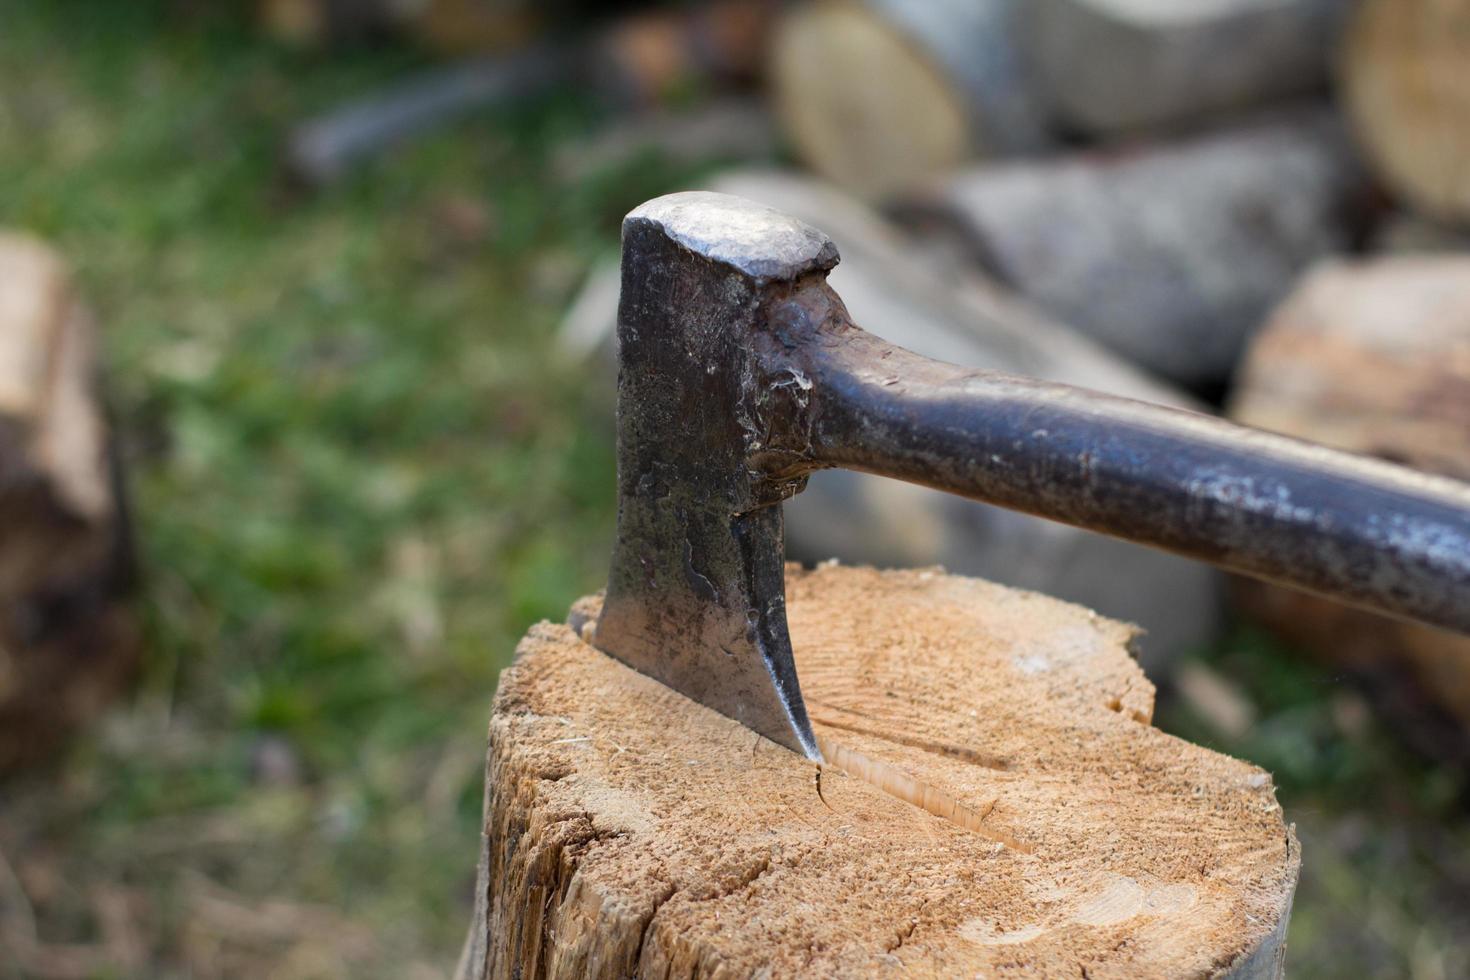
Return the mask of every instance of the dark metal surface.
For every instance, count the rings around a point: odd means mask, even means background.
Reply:
[[[619,525],[607,598],[594,638],[599,648],[812,759],[819,757],[798,688],[785,621],[781,500],[801,490],[810,471],[834,465],[894,477],[1157,547],[1392,615],[1470,633],[1470,486],[1193,414],[1033,380],[948,365],[894,347],[853,325],[825,278],[837,255],[826,236],[776,213],[725,195],[683,194],[651,201],[625,221],[623,294],[619,314]]]

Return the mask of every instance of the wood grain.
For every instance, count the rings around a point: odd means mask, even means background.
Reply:
[[[790,626],[808,702],[829,759],[824,770],[617,663],[557,624],[533,627],[501,681],[490,729],[485,834],[476,912],[461,977],[981,975],[1038,976],[1278,976],[1300,853],[1264,771],[1174,739],[1150,726],[1154,690],[1128,654],[1133,629],[1058,600],[934,571],[888,572],[830,566],[787,573]]]

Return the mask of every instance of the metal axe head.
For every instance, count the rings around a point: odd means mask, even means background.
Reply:
[[[797,683],[785,616],[783,523],[779,501],[801,490],[805,476],[772,477],[755,459],[780,454],[789,429],[811,384],[797,372],[769,379],[754,346],[769,301],[805,278],[823,277],[839,261],[836,247],[824,234],[778,212],[726,194],[682,193],[653,200],[629,214],[623,223],[622,289],[618,315],[618,530],[605,602],[593,640],[600,649],[767,737],[816,760],[820,757]]]
[[[619,310],[618,533],[605,603],[593,637],[597,647],[813,760],[821,758],[799,692],[785,617],[782,500],[798,492],[813,469],[836,465],[913,482],[1153,546],[1382,612],[1470,633],[1470,486],[1197,415],[1050,383],[932,361],[886,343],[852,324],[825,278],[839,256],[827,236],[778,212],[725,194],[686,193],[655,199],[624,220],[622,293]]]

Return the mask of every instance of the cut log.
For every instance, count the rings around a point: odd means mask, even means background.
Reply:
[[[1022,0],[950,0],[916,3],[893,0],[843,0],[797,6],[777,28],[772,57],[772,82],[777,110],[796,150],[816,172],[859,194],[877,196],[910,186],[975,156],[1010,155],[1041,150],[1051,142],[1031,75],[1023,59],[1018,34]]]
[[[564,625],[533,627],[500,682],[491,720],[483,846],[476,911],[458,976],[467,980],[501,977],[1003,975],[1010,977],[1279,977],[1300,852],[1265,771],[1181,741],[1150,726],[1154,690],[1128,655],[1131,629],[1057,600],[934,571],[880,573],[828,565],[808,573],[788,570],[789,621],[802,683],[827,762],[822,769],[601,654]]]
[[[1146,628],[1139,650],[1147,667],[1161,667],[1178,653],[1208,644],[1220,634],[1223,606],[1223,578],[1215,569],[1176,556],[910,484],[845,470],[815,473],[804,492],[786,504],[788,555],[804,562],[836,557],[846,562],[891,567],[943,564],[951,570],[1060,596]],[[1176,388],[1156,380],[964,268],[964,261],[925,252],[926,242],[908,237],[857,201],[819,181],[777,172],[737,171],[715,178],[709,189],[758,201],[823,230],[838,243],[842,259],[829,278],[857,323],[892,342],[933,358],[1069,383],[1137,399],[1198,410],[1203,408]],[[562,345],[577,354],[611,344],[619,291],[619,270],[614,262],[591,279],[563,322]],[[606,358],[607,374],[615,372],[615,357]]]
[[[1113,134],[1197,123],[1205,118],[1306,94],[1324,87],[1329,63],[1348,3],[1344,0],[1213,0],[1207,3],[1180,3],[1175,0],[1033,0],[1027,4],[1026,35],[1032,62],[1050,108],[1071,126],[1094,134]]]
[[[1360,176],[1340,125],[1331,113],[1315,111],[1281,117],[1183,142],[1124,153],[1089,154],[1058,161],[981,167],[959,175],[937,194],[933,205],[972,245],[977,262],[1063,321],[1154,371],[1189,386],[1218,385],[1230,373],[1249,333],[1290,289],[1298,273],[1320,257],[1346,247],[1349,230],[1344,216],[1360,187]]]
[[[1255,341],[1244,364],[1229,412],[1238,421],[1348,450],[1379,456],[1426,470],[1470,481],[1470,256],[1400,256],[1364,262],[1335,262],[1316,269],[1281,307]],[[1298,647],[1330,661],[1356,668],[1394,666],[1411,671],[1423,693],[1470,726],[1470,638],[1353,610],[1316,597],[1252,582],[1241,582],[1238,591],[1247,610]]]
[[[1342,61],[1343,88],[1355,130],[1378,174],[1391,189],[1428,215],[1470,223],[1470,0],[1364,0],[1351,25]]]
[[[0,771],[38,759],[66,733],[94,716],[130,677],[138,662],[140,647],[133,620],[121,601],[130,577],[128,546],[105,422],[98,404],[94,381],[94,338],[91,320],[72,292],[64,264],[52,251],[33,239],[0,233],[0,519]]]

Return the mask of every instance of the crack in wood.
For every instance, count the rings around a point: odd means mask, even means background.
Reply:
[[[992,800],[980,809],[969,806],[937,786],[922,781],[895,767],[871,758],[819,736],[818,743],[827,764],[900,800],[1019,852],[1032,854],[1033,848],[1000,829],[985,824],[997,801]]]
[[[1010,769],[1008,761],[965,746],[922,739],[836,719],[822,713],[812,712],[812,721],[825,726],[871,736],[946,757],[955,758],[979,766],[1000,771]],[[809,708],[815,705],[864,717],[870,717],[857,710],[830,704],[808,696],[806,700]]]

